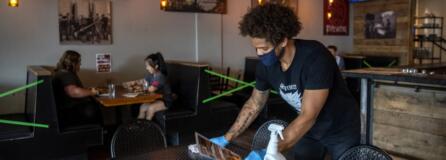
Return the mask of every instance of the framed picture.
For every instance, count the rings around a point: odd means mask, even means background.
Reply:
[[[395,12],[393,11],[384,11],[386,12],[374,13],[367,13],[365,16],[365,28],[364,30],[365,38],[370,39],[377,39],[392,38],[396,38],[396,19]]]
[[[212,13],[222,14],[226,13],[227,8],[227,0],[160,0],[161,5],[160,6],[161,10],[169,11],[186,12],[193,12]]]
[[[262,4],[269,3],[281,4],[289,7],[292,8],[292,9],[297,16],[298,14],[298,0],[251,0],[251,5],[253,8],[257,6]]]
[[[59,0],[59,38],[61,44],[112,44],[112,15],[111,0]]]
[[[349,33],[349,5],[348,0],[335,0],[337,1],[329,0],[324,0],[324,6],[323,23],[324,21],[323,31],[324,35],[348,35]]]

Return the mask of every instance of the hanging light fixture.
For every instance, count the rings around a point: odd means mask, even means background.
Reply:
[[[161,0],[160,3],[161,9],[164,10],[166,9],[167,5],[167,0]]]
[[[261,5],[263,5],[263,0],[258,0],[258,4]]]
[[[19,5],[19,0],[9,0],[8,5],[8,6],[13,7],[18,7]]]

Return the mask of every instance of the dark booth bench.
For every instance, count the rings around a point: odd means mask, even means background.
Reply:
[[[35,123],[48,124],[50,128],[44,128],[17,126],[0,124],[0,159],[57,159],[67,157],[80,156],[85,156],[88,146],[101,145],[103,142],[103,131],[101,126],[94,125],[76,126],[69,127],[62,130],[59,125],[57,110],[53,92],[52,79],[52,68],[40,66],[29,66],[27,70],[27,84],[43,79],[43,83],[27,89],[26,94],[25,113],[21,114],[7,115],[3,115],[3,119],[14,118],[10,120],[17,120]]]

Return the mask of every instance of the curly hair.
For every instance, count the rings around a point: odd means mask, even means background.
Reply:
[[[81,56],[78,52],[71,50],[66,50],[63,55],[59,60],[56,67],[56,71],[61,70],[66,70],[74,73],[76,68],[76,65],[80,63],[81,59],[80,60]]]
[[[246,14],[243,17],[239,24],[239,28],[242,36],[248,36],[258,38],[265,38],[267,42],[269,42],[276,46],[286,38],[290,39],[294,36],[298,34],[302,28],[301,23],[298,18],[290,8],[282,5],[277,4],[265,3],[267,4],[256,6],[258,7],[253,8]]]

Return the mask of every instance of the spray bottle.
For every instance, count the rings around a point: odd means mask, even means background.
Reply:
[[[284,126],[277,124],[274,123],[269,125],[268,129],[271,133],[269,142],[267,147],[266,154],[264,158],[264,160],[286,160],[284,156],[279,152],[278,151],[278,145],[279,141],[278,136],[279,138],[279,135],[282,140],[284,139],[283,136],[282,131],[284,130]]]

